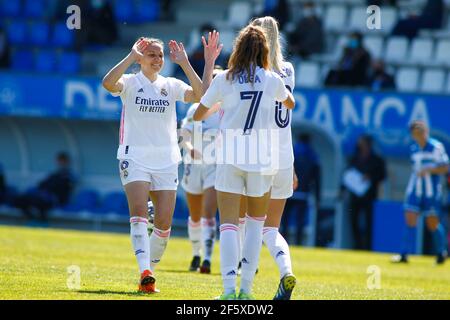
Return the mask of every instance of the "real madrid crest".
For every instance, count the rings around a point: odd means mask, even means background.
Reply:
[[[168,93],[166,89],[164,88],[162,88],[161,91],[161,95],[165,97],[169,96],[168,95]]]
[[[123,170],[124,170],[128,168],[129,164],[129,162],[127,161],[122,161],[120,166],[122,171]]]

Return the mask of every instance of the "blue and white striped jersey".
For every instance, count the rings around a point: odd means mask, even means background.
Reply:
[[[449,163],[449,158],[442,143],[435,139],[429,138],[427,143],[423,149],[416,143],[412,144],[410,153],[413,170],[408,185],[406,193],[409,195],[413,195],[419,198],[423,197],[430,198],[435,197],[440,195],[442,191],[441,176],[434,174],[427,174],[423,177],[420,177],[416,174],[423,169],[429,167],[435,167],[447,164]]]

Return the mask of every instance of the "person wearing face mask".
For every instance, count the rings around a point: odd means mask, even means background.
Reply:
[[[291,54],[299,54],[303,59],[314,53],[322,53],[324,46],[324,35],[322,19],[318,15],[314,3],[311,1],[305,3],[302,10],[302,17],[298,22],[293,32],[287,35],[290,43],[289,50]]]
[[[383,60],[375,60],[372,65],[372,71],[369,77],[368,82],[368,86],[371,90],[375,91],[388,90],[395,90],[396,86],[395,81],[393,76],[387,73]]]
[[[343,54],[336,68],[332,69],[327,76],[325,81],[325,85],[330,86],[346,86],[350,87],[365,86],[367,82],[371,59],[369,52],[363,47],[362,38],[362,34],[358,32],[354,32],[350,34],[347,44],[344,49]]]

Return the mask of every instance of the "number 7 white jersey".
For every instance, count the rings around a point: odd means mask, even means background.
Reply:
[[[210,87],[200,101],[205,107],[210,108],[216,103],[221,102],[221,107],[224,112],[220,125],[220,139],[217,144],[216,154],[218,155],[217,163],[225,163],[234,165],[243,171],[252,172],[269,171],[275,169],[272,160],[273,151],[271,144],[271,132],[273,128],[274,101],[283,101],[287,99],[288,92],[281,77],[274,72],[257,67],[254,76],[254,84],[250,80],[245,73],[239,74],[233,81],[226,79],[227,71],[218,74],[213,80]]]

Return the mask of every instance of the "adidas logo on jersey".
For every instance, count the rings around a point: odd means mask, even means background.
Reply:
[[[287,255],[283,252],[285,251],[279,251],[276,256],[277,259],[279,256]]]
[[[235,274],[237,273],[233,270],[229,272],[228,271],[227,276],[237,275]]]
[[[144,92],[143,88],[142,88],[138,90],[138,93],[144,93]]]
[[[242,264],[249,264],[248,260],[245,258],[242,259]]]

